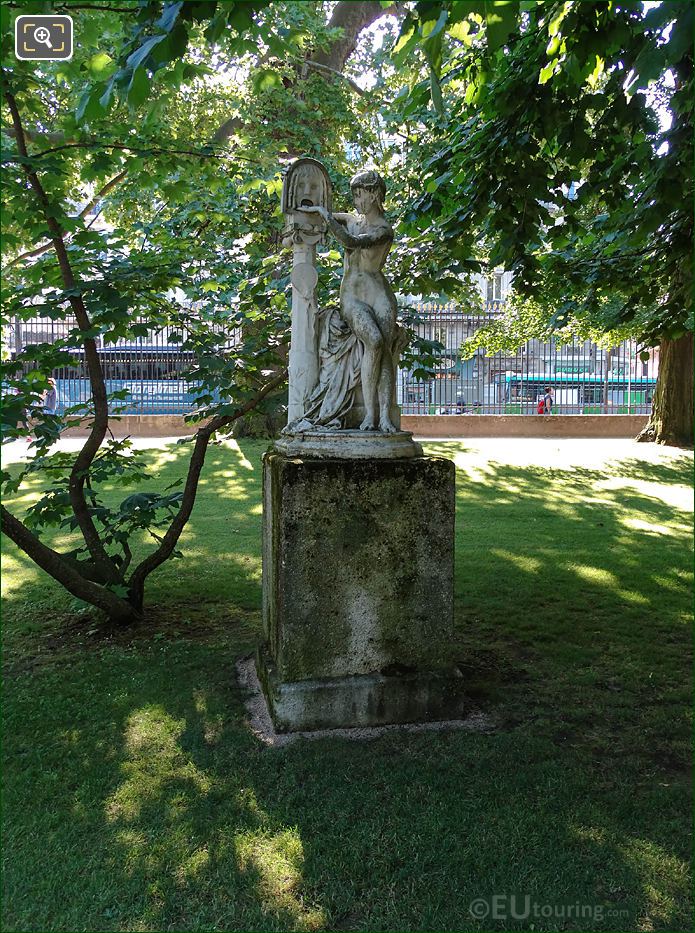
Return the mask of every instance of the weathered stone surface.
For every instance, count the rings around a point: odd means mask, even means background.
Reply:
[[[466,695],[464,679],[458,670],[422,671],[397,674],[370,674],[338,678],[282,682],[268,656],[261,651],[257,661],[263,689],[269,704],[277,733],[362,726],[377,726],[395,723],[430,722],[441,720],[462,719],[473,711],[472,700]]]
[[[401,431],[389,434],[356,430],[331,430],[315,428],[302,432],[284,433],[274,444],[276,450],[292,457],[334,459],[338,458],[357,459],[399,459],[422,456],[422,447],[413,441],[412,434]]]
[[[292,296],[292,329],[289,362],[288,430],[294,437],[293,444],[303,445],[305,432],[315,426],[327,430],[358,429],[378,436],[399,433],[400,415],[395,389],[398,359],[408,339],[405,330],[396,323],[397,300],[382,270],[393,241],[393,230],[384,213],[385,184],[375,167],[354,174],[350,183],[356,211],[332,213],[332,187],[325,166],[311,157],[294,160],[287,168],[283,184],[282,209],[285,219],[283,242],[293,247]],[[345,269],[340,291],[340,308],[319,308],[316,293],[316,245],[328,232],[345,247]],[[302,456],[312,456],[307,448]]]
[[[454,465],[446,459],[427,457],[393,460],[299,459],[271,450],[264,459],[264,541],[263,568],[264,626],[272,671],[260,672],[279,729],[284,715],[288,728],[315,728],[448,718],[458,715],[461,709],[450,699],[462,689],[447,656],[453,628]],[[306,704],[308,722],[301,722],[301,703]]]

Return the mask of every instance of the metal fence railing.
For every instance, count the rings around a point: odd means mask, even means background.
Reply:
[[[114,344],[98,344],[98,351],[102,364],[108,394],[125,392],[125,398],[110,398],[110,410],[121,414],[154,415],[188,414],[195,408],[195,381],[185,377],[186,372],[194,368],[193,352],[182,350],[180,344],[188,336],[184,328],[176,328],[180,341],[172,342],[173,327],[158,330],[150,330],[145,337],[119,341]],[[28,345],[66,340],[77,325],[74,319],[68,317],[60,321],[39,318],[15,323],[4,331],[4,341],[10,356],[14,356]],[[59,413],[74,406],[86,406],[90,398],[90,387],[82,348],[69,348],[75,364],[60,367],[53,371],[57,392]],[[232,334],[224,343],[232,343],[236,335]]]
[[[423,381],[414,377],[412,370],[399,369],[396,396],[404,414],[536,414],[538,399],[548,385],[553,388],[555,413],[590,414],[624,413],[649,414],[658,370],[658,350],[643,362],[634,340],[606,349],[590,341],[529,340],[514,353],[487,354],[481,348],[469,359],[464,359],[460,349],[465,340],[501,314],[502,302],[488,302],[483,313],[470,315],[451,305],[427,305],[419,312],[413,329],[422,337],[443,344],[434,367],[433,378]],[[188,414],[193,410],[195,384],[184,376],[194,363],[193,355],[171,341],[171,330],[149,331],[146,337],[98,347],[109,393],[125,389],[126,400],[113,400],[111,407],[126,415]],[[17,322],[3,330],[4,349],[11,357],[28,345],[65,339],[76,322],[37,319]],[[80,348],[72,351],[75,364],[55,370],[59,410],[89,402],[89,383]],[[239,338],[237,332],[225,340],[229,345]]]
[[[440,342],[443,346],[434,367],[434,377],[426,382],[414,378],[411,371],[400,370],[397,389],[399,403],[404,414],[536,414],[539,397],[551,386],[554,398],[553,412],[568,414],[649,414],[658,371],[658,351],[652,351],[648,360],[642,361],[636,341],[626,341],[610,348],[602,348],[592,341],[575,339],[567,343],[556,339],[527,341],[513,353],[486,354],[482,348],[466,360],[460,350],[463,342],[483,326],[495,320],[501,312],[501,303],[489,302],[482,314],[468,314],[449,305],[427,305],[418,315],[414,330],[419,336]]]

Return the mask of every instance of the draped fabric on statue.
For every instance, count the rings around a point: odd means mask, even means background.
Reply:
[[[320,368],[318,384],[307,402],[303,420],[314,426],[340,428],[344,427],[344,419],[352,407],[356,388],[360,381],[360,370],[363,353],[362,345],[341,317],[337,309],[319,311],[320,329],[319,350]]]

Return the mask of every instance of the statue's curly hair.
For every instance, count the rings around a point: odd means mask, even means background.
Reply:
[[[360,188],[377,189],[379,193],[381,205],[386,197],[386,188],[384,180],[376,169],[372,167],[367,167],[354,175],[350,181],[350,185],[351,189]]]

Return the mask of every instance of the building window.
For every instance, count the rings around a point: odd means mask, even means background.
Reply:
[[[486,280],[486,298],[487,302],[498,301],[503,301],[503,273],[496,272],[494,275]]]

